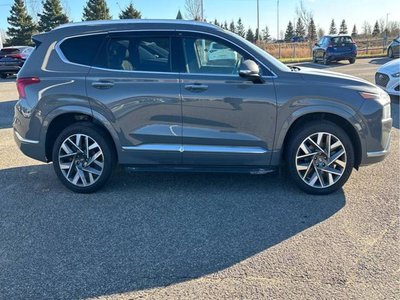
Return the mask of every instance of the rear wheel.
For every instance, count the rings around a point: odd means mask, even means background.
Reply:
[[[349,61],[350,64],[354,64],[356,60],[355,58],[350,58]]]
[[[320,195],[332,193],[341,188],[348,179],[352,171],[354,164],[354,153],[353,146],[347,134],[340,127],[333,123],[328,121],[315,121],[306,124],[295,131],[290,137],[286,153],[286,159],[288,170],[290,175],[298,186],[307,193]]]
[[[66,187],[75,192],[82,193],[90,193],[101,189],[110,177],[115,163],[115,157],[111,143],[106,137],[108,136],[100,129],[91,123],[87,122],[81,122],[72,125],[63,130],[56,140],[52,151],[53,165],[57,176]]]

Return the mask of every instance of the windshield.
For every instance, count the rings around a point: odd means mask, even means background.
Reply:
[[[271,55],[254,44],[245,39],[238,35],[231,33],[233,32],[227,31],[225,29],[225,32],[240,39],[243,42],[249,47],[260,55],[264,57],[266,59],[275,67],[283,71],[290,71],[290,68]]]

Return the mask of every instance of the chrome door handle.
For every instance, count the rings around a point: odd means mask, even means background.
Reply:
[[[199,84],[188,84],[190,85],[185,85],[184,88],[189,91],[194,92],[199,92],[204,91],[208,89],[208,86],[207,85]]]
[[[100,89],[108,89],[114,86],[114,82],[110,81],[94,81],[96,82],[92,82],[92,86],[95,88]]]

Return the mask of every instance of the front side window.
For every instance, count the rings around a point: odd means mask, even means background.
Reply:
[[[183,41],[187,72],[190,73],[217,74],[238,74],[240,65],[243,60],[243,56],[235,50],[228,46],[218,41],[213,41],[201,38],[185,38]]]
[[[100,53],[98,61],[95,66],[114,70],[135,71],[166,72],[171,72],[170,49],[170,37],[131,37],[116,37],[110,38]]]

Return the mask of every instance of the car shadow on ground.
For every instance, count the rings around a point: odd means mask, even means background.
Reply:
[[[76,299],[141,290],[173,284],[221,271],[265,250],[329,218],[345,206],[345,197],[342,191],[326,196],[310,196],[301,192],[284,176],[271,175],[257,176],[236,174],[131,173],[119,168],[105,189],[95,194],[81,195],[67,191],[57,180],[50,165],[42,165],[0,170],[0,218],[1,222],[0,241],[0,294],[5,298],[33,298]]]
[[[371,59],[369,62],[371,64],[382,65],[392,60],[392,58],[384,57],[380,58]]]
[[[14,100],[10,101],[0,101],[0,129],[8,128],[12,127],[12,125],[14,114],[14,107],[17,101],[18,100]]]

